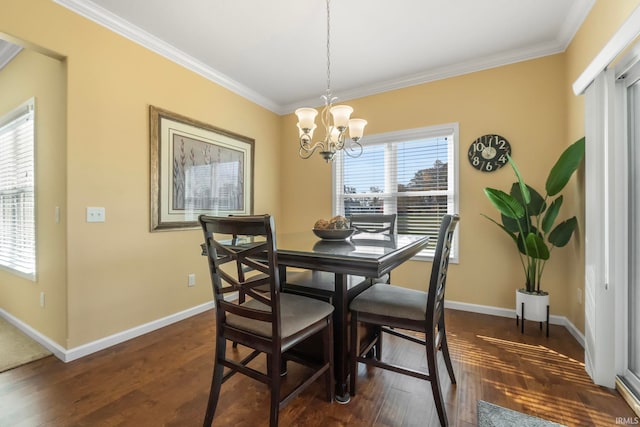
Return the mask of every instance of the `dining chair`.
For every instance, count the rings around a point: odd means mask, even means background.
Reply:
[[[351,214],[348,218],[351,228],[355,228],[356,232],[379,233],[394,234],[396,233],[395,226],[397,215],[395,214]]]
[[[397,214],[351,214],[348,218],[350,225],[359,233],[379,233],[394,236],[396,233],[396,222]],[[372,278],[373,283],[389,283],[391,279],[391,273],[387,273],[382,276],[377,278]]]
[[[199,221],[203,230],[216,310],[216,343],[213,373],[204,426],[211,426],[224,382],[237,372],[266,384],[270,389],[270,427],[278,426],[279,410],[318,378],[324,375],[327,401],[332,402],[335,394],[333,364],[333,342],[332,305],[312,298],[280,292],[280,288],[274,220],[270,215],[221,217],[201,215]],[[285,396],[281,398],[281,367],[285,361],[291,361],[311,367],[314,371]],[[306,358],[296,351],[296,346],[309,338],[320,334],[322,338],[322,360]],[[240,360],[226,357],[227,340],[252,349],[249,355]],[[249,364],[263,352],[266,356],[266,373]],[[224,299],[234,292],[243,293],[247,299],[243,302]],[[267,284],[270,292],[265,293],[255,289]],[[246,267],[252,270],[252,274],[242,274]],[[231,237],[225,240],[217,240],[218,235]]]
[[[442,426],[448,425],[447,418],[441,391],[437,362],[438,350],[442,351],[443,358],[452,384],[456,383],[447,343],[444,312],[444,301],[445,287],[453,234],[459,219],[459,215],[445,215],[441,223],[432,266],[428,291],[422,291],[386,284],[375,284],[354,298],[350,305],[351,319],[350,390],[352,396],[356,396],[356,378],[358,374],[358,362],[389,370],[398,373],[426,380],[430,382],[439,419]],[[363,348],[360,348],[359,325],[372,326],[377,331],[379,340],[384,332],[424,346],[426,353],[428,373],[391,363],[383,362],[381,353],[371,354],[371,350],[376,343],[376,337]],[[426,334],[424,340],[404,331],[412,331]]]

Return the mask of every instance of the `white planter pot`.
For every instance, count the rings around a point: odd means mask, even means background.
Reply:
[[[549,305],[549,294],[545,292],[539,293],[528,293],[523,289],[518,289],[516,292],[516,313],[518,317],[528,320],[543,322],[547,321],[547,308]],[[522,314],[522,303],[524,303],[524,317]]]

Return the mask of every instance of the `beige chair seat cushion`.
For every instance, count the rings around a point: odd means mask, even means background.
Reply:
[[[416,320],[426,320],[426,315],[427,293],[419,291],[386,284],[375,284],[357,296],[350,305],[350,309],[354,311],[392,317]]]
[[[390,275],[388,273],[378,278],[374,278],[373,281],[373,283],[377,283],[388,284],[390,279]]]
[[[281,325],[281,337],[286,338],[291,336],[331,314],[334,309],[332,305],[325,302],[297,295],[285,293],[280,293]],[[272,323],[259,321],[228,313],[226,318],[228,325],[241,329],[253,332],[264,337],[272,337]],[[242,304],[242,306],[264,311],[271,311],[268,306],[254,299],[251,299]]]

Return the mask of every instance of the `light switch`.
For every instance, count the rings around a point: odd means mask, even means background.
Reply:
[[[105,222],[105,208],[103,207],[87,207],[86,210],[86,221],[89,222]]]

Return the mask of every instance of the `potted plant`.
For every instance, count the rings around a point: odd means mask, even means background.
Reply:
[[[583,137],[567,148],[550,171],[546,181],[544,197],[532,187],[526,184],[514,161],[508,156],[508,160],[518,180],[512,186],[509,194],[495,188],[484,188],[485,194],[501,215],[501,223],[483,214],[510,236],[518,250],[525,277],[525,287],[516,291],[516,310],[518,317],[539,321],[547,320],[548,292],[541,290],[541,281],[545,266],[554,248],[566,246],[577,227],[577,218],[574,216],[554,226],[563,202],[563,196],[559,194],[582,162],[585,148],[585,138]],[[526,309],[524,318],[520,309],[524,301]]]

